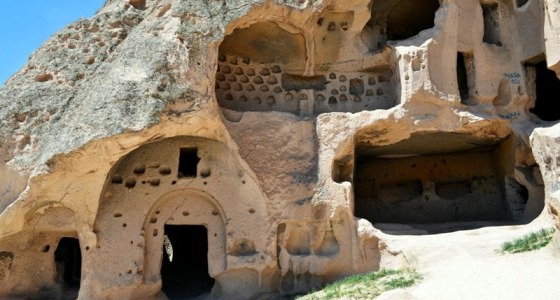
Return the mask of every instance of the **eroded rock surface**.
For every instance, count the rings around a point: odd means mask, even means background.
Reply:
[[[0,90],[0,297],[119,299],[192,297],[206,293],[210,298],[237,299],[301,293],[319,287],[342,276],[376,270],[402,260],[378,229],[398,225],[426,234],[496,225],[520,225],[552,216],[559,228],[558,125],[560,114],[554,103],[560,88],[560,3],[546,0],[513,1],[493,0],[352,1],[334,0],[279,1],[109,0],[93,18],[74,22],[49,39]]]

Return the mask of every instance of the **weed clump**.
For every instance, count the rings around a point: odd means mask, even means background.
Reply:
[[[509,254],[525,252],[536,250],[544,247],[549,244],[552,239],[555,229],[551,228],[547,229],[544,228],[538,231],[533,232],[515,240],[506,242],[502,244],[501,251],[503,253],[511,253]]]

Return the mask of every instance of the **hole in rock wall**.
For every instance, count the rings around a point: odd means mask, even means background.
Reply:
[[[353,14],[327,12],[318,26],[315,38],[315,48],[320,49],[314,54],[317,67],[313,76],[304,75],[306,60],[305,38],[298,30],[293,29],[289,31],[282,26],[269,22],[262,22],[254,24],[249,27],[236,29],[224,39],[219,48],[218,63],[215,86],[217,101],[221,107],[238,111],[275,111],[288,112],[298,115],[318,114],[328,112],[356,112],[365,110],[386,109],[393,107],[397,99],[394,73],[391,68],[384,66],[362,70],[330,70],[331,65],[338,63],[339,52],[347,35],[347,31],[353,19]]]
[[[483,14],[484,26],[483,42],[485,43],[497,45],[498,46],[502,46],[501,40],[500,27],[500,20],[499,7],[498,3],[481,3],[482,10]]]
[[[358,145],[355,152],[356,158],[355,177],[355,215],[375,223],[430,224],[457,222],[496,221],[516,221],[522,217],[529,195],[526,188],[512,176],[513,170],[511,138],[504,140],[479,139],[465,134],[443,133],[415,133],[407,140],[383,147],[373,147],[369,145]]]
[[[81,270],[82,260],[79,240],[75,238],[65,237],[60,240],[54,253],[54,257],[57,274],[57,280],[67,289],[78,290],[80,286],[81,276]]]
[[[544,60],[535,64],[525,64],[527,76],[531,82],[528,83],[531,98],[535,99],[533,108],[529,111],[541,119],[547,121],[555,121],[560,120],[560,111],[557,107],[558,101],[558,93],[560,93],[560,81],[555,72],[547,68],[547,64]]]
[[[406,39],[417,35],[420,31],[434,27],[435,14],[440,5],[438,0],[400,0],[393,8],[390,12],[387,19],[387,38],[390,40],[397,40]]]
[[[474,100],[470,98],[470,87],[473,83],[474,75],[474,66],[472,54],[457,52],[457,63],[456,67],[458,88],[461,101],[461,103],[465,104],[470,105],[476,104]]]
[[[302,93],[294,92],[293,84],[282,84],[282,77],[288,74],[303,74],[305,66],[305,42],[302,34],[290,32],[271,22],[259,22],[247,28],[237,28],[229,35],[225,37],[219,48],[218,65],[216,76],[216,96],[220,106],[226,108],[239,111],[283,111],[298,114],[300,109],[299,101],[307,96]],[[292,87],[287,90],[288,85]]]
[[[214,284],[215,280],[209,276],[208,269],[208,233],[206,227],[201,225],[165,225],[164,230],[164,245],[162,246],[163,256],[161,268],[162,290],[169,299],[189,299],[209,292]]]
[[[178,177],[197,177],[197,166],[200,161],[200,157],[198,155],[198,148],[181,148],[180,151],[179,160],[178,173]],[[158,183],[159,186],[159,180]]]
[[[371,50],[378,50],[383,48],[388,40],[401,40],[410,38],[417,35],[422,31],[434,27],[434,21],[436,12],[440,6],[439,0],[391,0],[389,1],[374,1],[372,9],[372,16],[365,29],[364,34],[365,43],[369,45]]]
[[[516,0],[516,4],[518,8],[522,7],[523,6],[529,2],[529,0]]]

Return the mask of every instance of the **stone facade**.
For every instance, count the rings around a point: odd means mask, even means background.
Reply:
[[[77,20],[49,39],[0,90],[0,213],[0,297],[122,299],[190,297],[203,292],[212,298],[243,299],[302,293],[347,275],[378,270],[392,258],[378,232],[383,223],[406,224],[429,233],[499,224],[525,224],[540,216],[558,217],[560,205],[557,153],[560,112],[553,107],[560,89],[560,3],[550,0],[301,0],[248,0],[226,1],[170,0],[108,0],[92,19]]]

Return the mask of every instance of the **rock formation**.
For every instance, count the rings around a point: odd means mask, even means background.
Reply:
[[[429,233],[497,224],[525,224],[540,216],[553,215],[560,227],[560,161],[556,154],[560,151],[560,111],[554,108],[560,91],[560,3],[550,0],[249,0],[218,1],[174,0],[108,0],[93,18],[77,20],[52,37],[31,56],[27,64],[0,89],[0,297],[127,299],[192,296],[199,292],[215,298],[234,299],[305,292],[346,275],[378,270],[391,255],[377,233],[382,223],[406,224]]]

